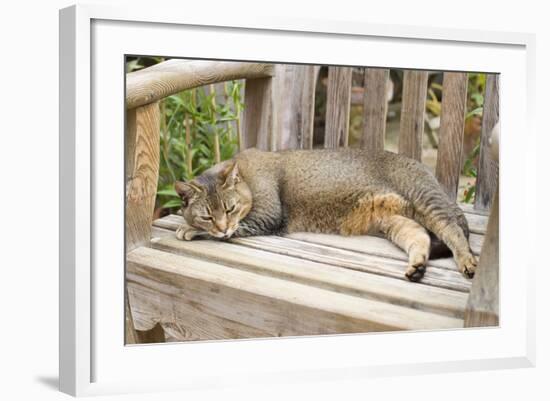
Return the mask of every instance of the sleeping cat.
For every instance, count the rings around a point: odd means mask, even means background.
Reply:
[[[182,212],[186,222],[175,233],[180,240],[190,240],[197,236],[213,237],[218,239],[299,232],[334,233],[345,235],[380,233],[406,252],[409,260],[405,276],[412,281],[417,281],[423,276],[428,258],[450,250],[461,272],[469,277],[473,277],[477,262],[469,246],[469,228],[461,209],[447,197],[430,171],[422,163],[391,152],[372,153],[361,149],[342,148],[334,149],[267,152],[254,149],[245,150],[230,160],[218,164],[190,182],[176,182],[175,188],[182,200]]]

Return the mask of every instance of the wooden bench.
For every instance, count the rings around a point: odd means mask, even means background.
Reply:
[[[478,271],[473,281],[461,276],[452,258],[430,261],[421,283],[410,283],[404,277],[407,261],[406,254],[385,239],[369,236],[347,237],[306,233],[236,239],[225,242],[202,240],[187,242],[177,240],[174,232],[183,219],[176,214],[153,221],[159,161],[159,100],[182,90],[232,79],[245,79],[245,105],[240,143],[242,149],[253,146],[268,150],[312,147],[315,88],[319,68],[314,66],[275,65],[251,63],[171,60],[127,75],[126,175],[127,183],[126,223],[127,343],[245,338],[420,329],[435,329],[498,324],[498,194],[491,210],[491,218],[487,217],[494,194],[498,193],[497,166],[489,157],[490,133],[498,118],[498,76],[488,74],[475,205],[462,205],[472,232],[470,242],[475,254],[482,254]],[[441,126],[436,175],[451,198],[456,199],[461,164],[467,84],[467,73],[444,73]],[[398,152],[421,160],[427,71],[405,71]],[[347,146],[352,69],[347,67],[329,67],[324,147]],[[385,85],[390,70],[365,68],[364,127],[361,147],[383,150],[386,115]]]

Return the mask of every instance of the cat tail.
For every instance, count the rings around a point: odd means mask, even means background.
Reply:
[[[429,259],[438,259],[453,256],[452,252],[443,241],[442,241],[434,234],[430,232],[429,234],[431,239],[430,248]]]

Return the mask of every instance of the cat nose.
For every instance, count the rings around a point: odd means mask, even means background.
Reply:
[[[222,218],[220,219],[216,219],[215,224],[216,227],[218,231],[225,234],[227,232],[228,228],[227,222],[226,218]]]
[[[227,232],[227,225],[225,224],[216,224],[216,227],[218,231],[224,234]]]

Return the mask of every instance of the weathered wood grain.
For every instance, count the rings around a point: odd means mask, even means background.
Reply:
[[[159,116],[159,103],[152,103],[137,108],[127,114],[126,135],[126,206],[125,210],[126,238],[126,247],[127,251],[149,242],[157,187],[159,164],[159,143],[160,139]]]
[[[497,185],[498,177],[498,163],[491,158],[490,152],[490,140],[493,129],[497,123],[499,118],[499,78],[498,74],[487,74],[486,81],[486,88],[485,92],[480,143],[479,165],[477,170],[475,200],[474,206],[478,209],[489,210]]]
[[[471,214],[475,214],[488,217],[489,214],[487,210],[477,209],[471,204],[460,203],[459,205],[464,212]]]
[[[187,341],[269,337],[269,333],[225,318],[199,309],[194,305],[180,301],[175,294],[177,289],[169,287],[163,291],[156,291],[157,282],[151,285],[149,280],[138,275],[128,273],[127,277],[129,292],[132,304],[136,306],[135,321],[138,328],[145,329],[151,327],[153,331],[160,326],[165,333],[166,341]]]
[[[464,213],[471,233],[478,234],[485,234],[486,232],[488,221],[488,216],[474,213]]]
[[[427,92],[428,72],[426,71],[405,70],[404,75],[402,103],[399,138],[398,143],[398,152],[408,157],[421,161],[422,153],[422,143],[424,128],[424,118]]]
[[[312,261],[319,262],[353,270],[381,275],[406,281],[404,273],[407,267],[406,261],[375,256],[369,254],[350,251],[312,243],[274,236],[265,237],[250,237],[231,240],[231,242],[253,248]],[[471,285],[470,281],[462,276],[459,272],[428,265],[426,272],[422,280],[422,284],[459,291],[467,292]]]
[[[445,72],[443,80],[443,87],[441,121],[439,144],[436,167],[436,177],[452,201],[456,201],[459,177],[462,167],[462,153],[464,130],[464,122],[466,107],[466,98],[468,83],[468,73]]]
[[[240,270],[194,258],[141,247],[128,254],[128,280],[139,279],[141,284],[161,293],[178,297],[178,303],[184,304],[200,313],[207,313],[267,332],[273,336],[326,334],[433,328],[454,328],[463,326],[462,320],[362,298]],[[175,305],[169,304],[161,307],[166,313],[171,313]]]
[[[137,123],[137,109],[130,109],[126,110],[125,125],[125,136],[124,140],[125,144],[125,178],[126,190],[128,189],[127,187],[134,173],[135,153],[136,145]],[[160,137],[160,130],[159,132],[159,139]]]
[[[241,150],[252,147],[255,147],[262,150],[273,150],[275,146],[274,128],[273,79],[269,76],[268,78],[250,79],[246,80],[245,85],[244,109],[243,118],[242,135]]]
[[[469,298],[466,314],[467,316],[466,327],[471,327],[494,326],[499,324],[500,315],[499,312],[499,294],[500,290],[499,285],[499,200],[498,181],[497,183],[487,231],[487,241],[482,250],[482,255],[479,262],[475,280],[474,281],[475,285]],[[498,164],[499,158],[499,146],[500,126],[498,121],[491,133],[491,142],[489,151],[492,161]]]
[[[274,85],[275,98],[274,107],[276,108],[274,126],[276,150],[287,149],[311,149],[313,142],[313,133],[315,89],[320,66],[280,64],[275,66]]]
[[[152,324],[145,330],[136,330],[132,313],[129,304],[128,288],[126,285],[125,292],[125,345],[143,344],[152,343],[161,343],[166,341],[164,330],[159,324]],[[139,304],[139,301],[134,303],[135,304]]]
[[[425,286],[412,286],[404,281],[347,269],[343,269],[335,266],[250,248],[225,242],[202,240],[186,242],[178,240],[173,235],[152,240],[152,247],[163,251],[200,258],[252,272],[288,280],[333,291],[391,303],[429,312],[439,313],[455,317],[462,318],[467,295],[461,292]]]
[[[133,318],[131,312],[129,304],[127,292],[127,288],[125,288],[125,345],[132,344],[137,344],[138,340]]]
[[[384,150],[387,109],[387,83],[389,79],[389,69],[366,68],[364,78],[363,118],[363,132],[361,140],[361,148],[368,149],[374,151],[380,151]]]
[[[285,236],[285,237],[324,245],[336,248],[350,250],[365,253],[376,256],[384,257],[406,261],[408,260],[407,254],[395,245],[386,239],[375,236],[354,236],[346,237],[338,235],[310,233],[293,233]],[[430,266],[439,267],[450,270],[457,270],[455,262],[452,258],[443,258],[428,261]],[[484,236],[477,234],[471,234],[470,239],[470,244],[473,252],[477,255],[480,253]]]
[[[498,185],[497,185],[495,198],[491,210],[487,233],[474,279],[467,306],[465,316],[465,327],[474,327],[495,326],[499,324],[499,206]]]
[[[340,146],[347,146],[348,142],[348,137],[350,113],[350,107],[352,76],[352,67],[336,67],[330,66],[328,70],[327,99],[326,104],[325,136],[324,148],[336,148]]]
[[[184,90],[215,83],[231,80],[264,78],[272,76],[272,68],[270,64],[235,62],[207,61],[198,60],[190,61],[173,59],[158,64],[126,75],[126,108],[130,109],[157,101]]]

